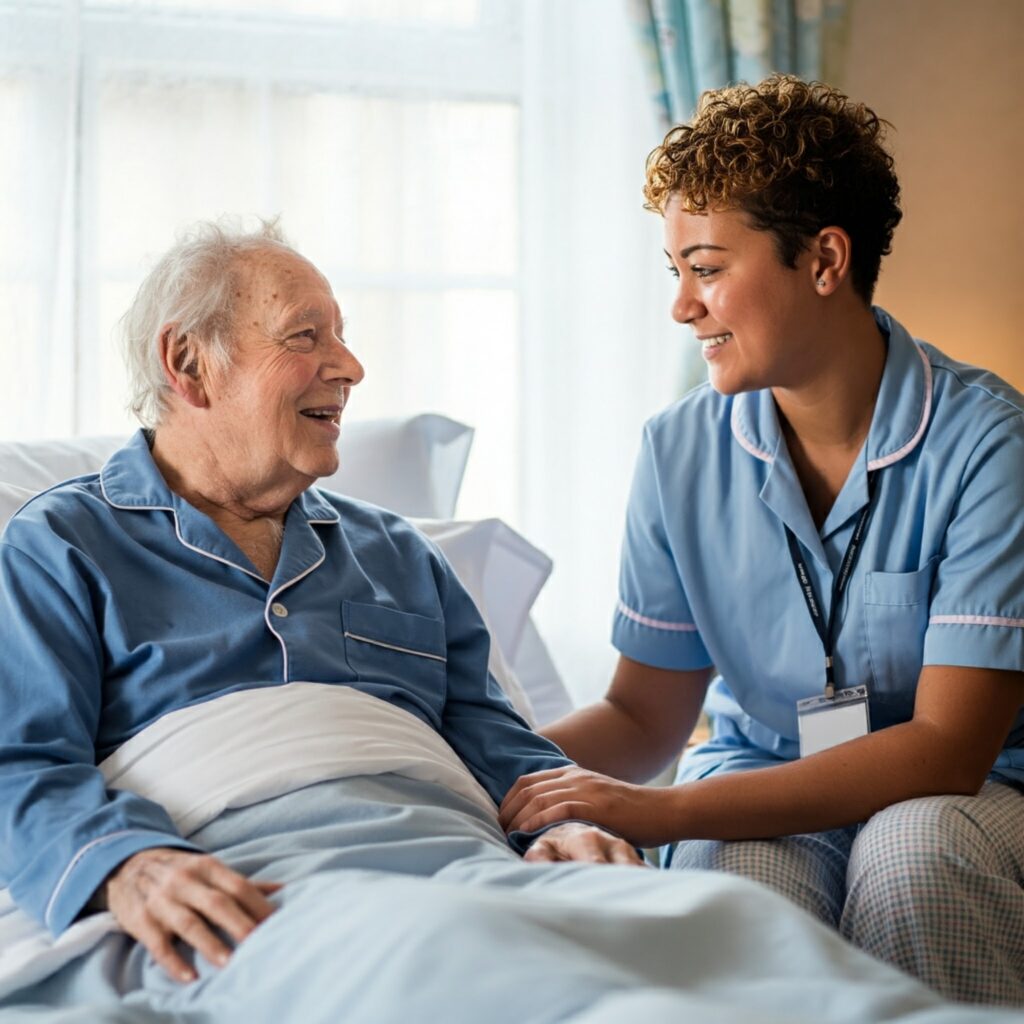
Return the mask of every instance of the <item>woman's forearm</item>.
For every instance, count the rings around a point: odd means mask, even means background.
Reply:
[[[542,734],[555,743],[573,760],[584,767],[629,782],[644,782],[662,771],[679,752],[693,728],[700,710],[699,703],[690,722],[678,722],[677,734],[661,742],[652,741],[645,728],[623,708],[606,698],[594,704],[571,713],[541,730]]]
[[[663,811],[672,819],[666,825],[675,838],[751,839],[820,831],[861,822],[888,805],[916,797],[944,793],[975,792],[980,783],[958,769],[957,755],[931,725],[913,720],[786,764],[681,784],[664,791]]]
[[[601,701],[572,713],[540,730],[582,767],[629,782],[644,782],[657,775],[680,753],[691,734],[700,714],[711,670],[664,670],[641,664],[623,656],[619,659],[608,693]]]

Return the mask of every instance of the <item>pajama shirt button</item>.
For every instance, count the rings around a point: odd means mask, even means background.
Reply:
[[[274,602],[271,606],[271,611],[275,616],[283,618],[288,616],[288,610],[285,605],[279,602]]]

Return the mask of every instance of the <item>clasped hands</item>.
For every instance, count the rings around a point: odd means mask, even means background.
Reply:
[[[521,830],[529,832],[564,819],[581,819],[610,830],[625,838],[628,842],[644,848],[658,846],[678,838],[673,832],[667,804],[671,799],[672,789],[633,785],[573,765],[522,776],[507,793],[500,808],[499,819],[506,831]],[[560,831],[552,829],[539,838],[527,853],[527,859],[597,859],[593,858],[530,857],[533,850],[547,837]]]

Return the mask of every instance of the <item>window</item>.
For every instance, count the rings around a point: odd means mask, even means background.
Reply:
[[[0,152],[0,189],[27,200],[5,206],[0,274],[0,314],[18,330],[0,351],[0,374],[21,383],[14,401],[0,411],[0,435],[7,438],[130,430],[116,326],[146,268],[184,225],[225,212],[281,216],[286,235],[330,278],[348,321],[347,337],[368,370],[349,410],[354,419],[437,409],[477,427],[473,464],[465,485],[463,513],[516,515],[520,269],[519,239],[520,33],[516,5],[508,0],[190,0],[49,2],[0,4],[0,117],[15,141]],[[57,295],[61,280],[74,282],[67,295]]]

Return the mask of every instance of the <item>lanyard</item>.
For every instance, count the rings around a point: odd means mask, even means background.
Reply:
[[[838,573],[834,580],[828,621],[826,625],[812,580],[796,537],[787,525],[785,528],[793,565],[812,620],[821,640],[825,657],[825,697],[832,700],[835,692],[833,657],[837,620],[837,611],[856,562],[873,508],[875,473],[871,472],[867,477],[869,501],[859,516]]]

